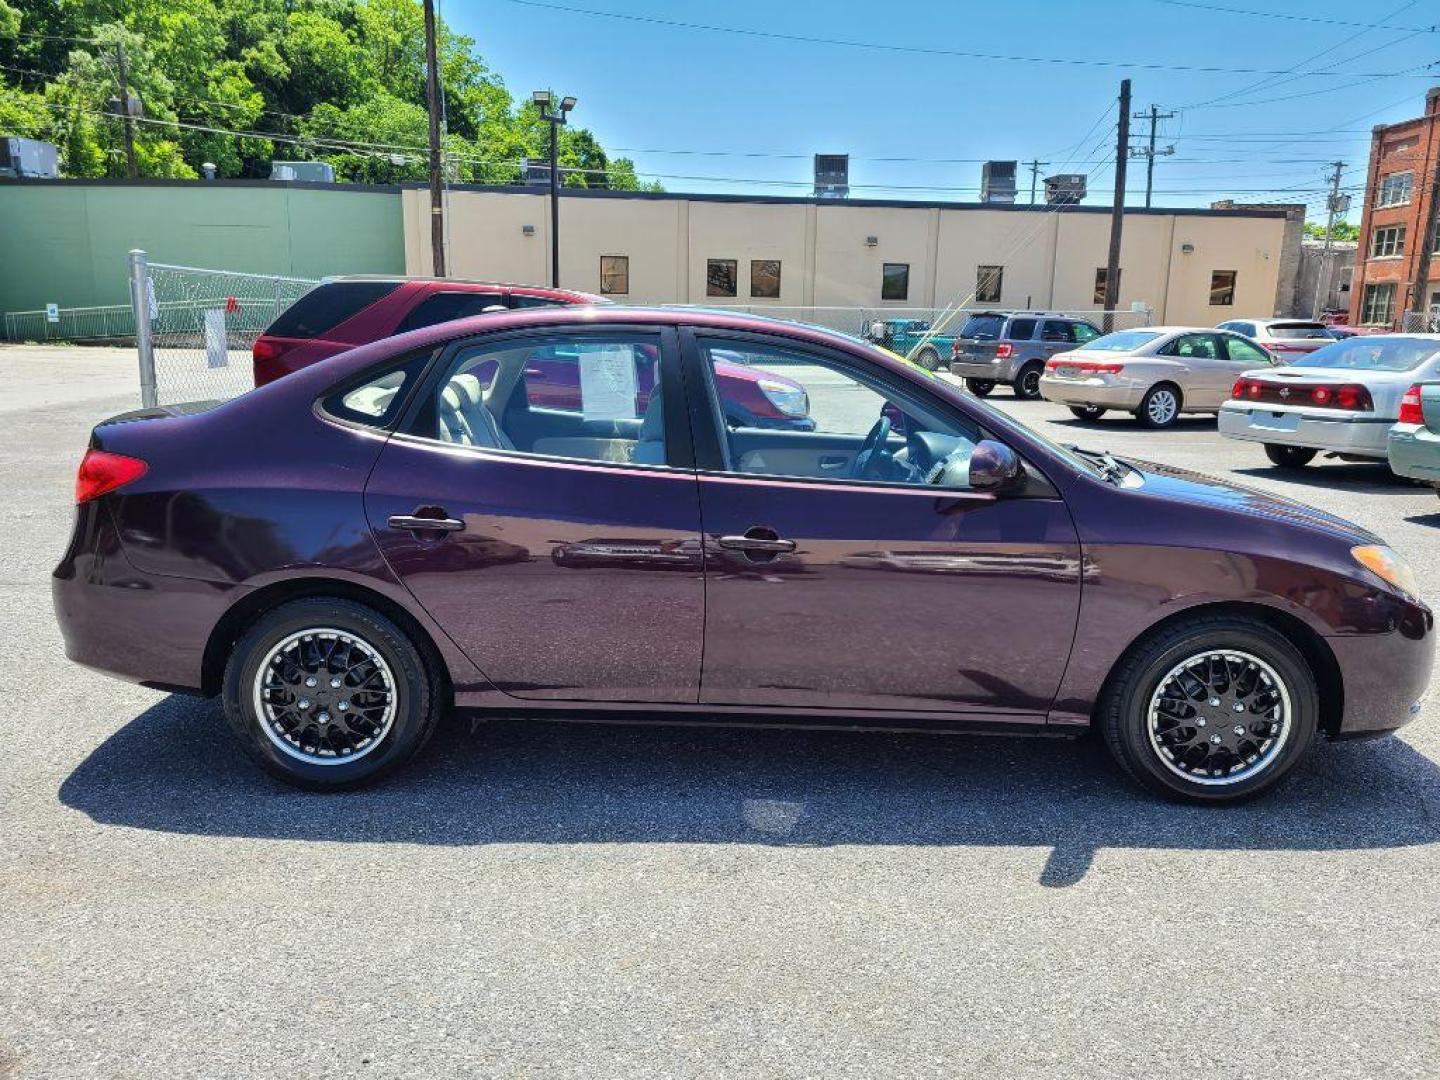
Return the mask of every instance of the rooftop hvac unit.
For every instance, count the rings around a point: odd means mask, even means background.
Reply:
[[[334,168],[328,163],[312,161],[272,161],[270,180],[311,183],[334,183]]]
[[[981,182],[981,201],[985,203],[997,203],[1014,204],[1016,197],[1017,161],[988,161],[983,164]]]
[[[0,176],[13,177],[58,178],[58,157],[56,144],[37,140],[18,137],[0,138]]]
[[[819,198],[845,198],[849,195],[848,172],[848,155],[816,154],[814,158],[814,197]]]
[[[1068,205],[1080,203],[1087,196],[1087,174],[1058,174],[1044,179],[1045,203],[1053,205]]]

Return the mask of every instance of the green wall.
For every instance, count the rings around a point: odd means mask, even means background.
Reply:
[[[127,251],[141,247],[153,261],[211,268],[312,278],[337,273],[404,273],[402,204],[398,190],[315,186],[264,182],[92,183],[26,181],[0,184],[0,311],[36,310],[51,302],[67,307],[128,303]]]

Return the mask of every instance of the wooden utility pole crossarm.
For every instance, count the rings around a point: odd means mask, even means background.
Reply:
[[[1119,103],[1119,115],[1115,171],[1115,186],[1106,274],[1103,328],[1107,333],[1114,329],[1114,311],[1118,305],[1120,288],[1120,264],[1127,170],[1131,97],[1131,80],[1125,79],[1121,84]]]

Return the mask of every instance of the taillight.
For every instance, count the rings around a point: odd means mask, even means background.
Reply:
[[[285,373],[270,366],[284,355],[286,350],[283,344],[276,340],[262,335],[256,339],[252,347],[252,361],[254,380],[257,387],[275,380]]]
[[[78,470],[75,489],[75,500],[77,504],[84,503],[117,489],[143,476],[148,468],[147,462],[136,458],[91,448],[87,450]]]
[[[952,344],[951,356],[952,360],[959,360],[961,355],[961,348],[959,340],[954,340]]]
[[[1402,423],[1424,425],[1422,402],[1422,394],[1420,385],[1416,384],[1411,386],[1401,398],[1399,409],[1398,422]]]
[[[1005,359],[1009,358],[1013,355],[1014,349],[1013,345],[1007,342],[1003,342],[996,345],[995,355],[999,359]]]
[[[1120,374],[1124,368],[1124,363],[1079,361],[1060,358],[1052,358],[1047,361],[1045,366],[1047,371],[1055,371],[1062,368],[1068,372],[1087,374]]]

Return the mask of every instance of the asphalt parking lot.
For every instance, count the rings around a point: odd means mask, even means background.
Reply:
[[[1440,722],[1432,693],[1420,721],[1388,741],[1320,746],[1273,797],[1233,810],[1161,804],[1127,785],[1094,742],[566,726],[527,721],[449,724],[411,768],[378,789],[341,796],[302,795],[268,780],[239,755],[215,705],[112,681],[65,662],[50,609],[48,577],[69,533],[74,470],[93,422],[136,404],[131,353],[0,348],[0,642],[0,1077],[647,1076],[830,1077],[1431,1077],[1440,1074]],[[1196,469],[1305,500],[1373,528],[1432,580],[1440,555],[1440,499],[1373,466],[1323,464],[1295,476],[1274,473],[1257,447],[1222,440],[1206,418],[1157,435],[1117,419],[1082,425],[1056,405],[1014,402],[1002,389],[991,400],[1057,438]]]

